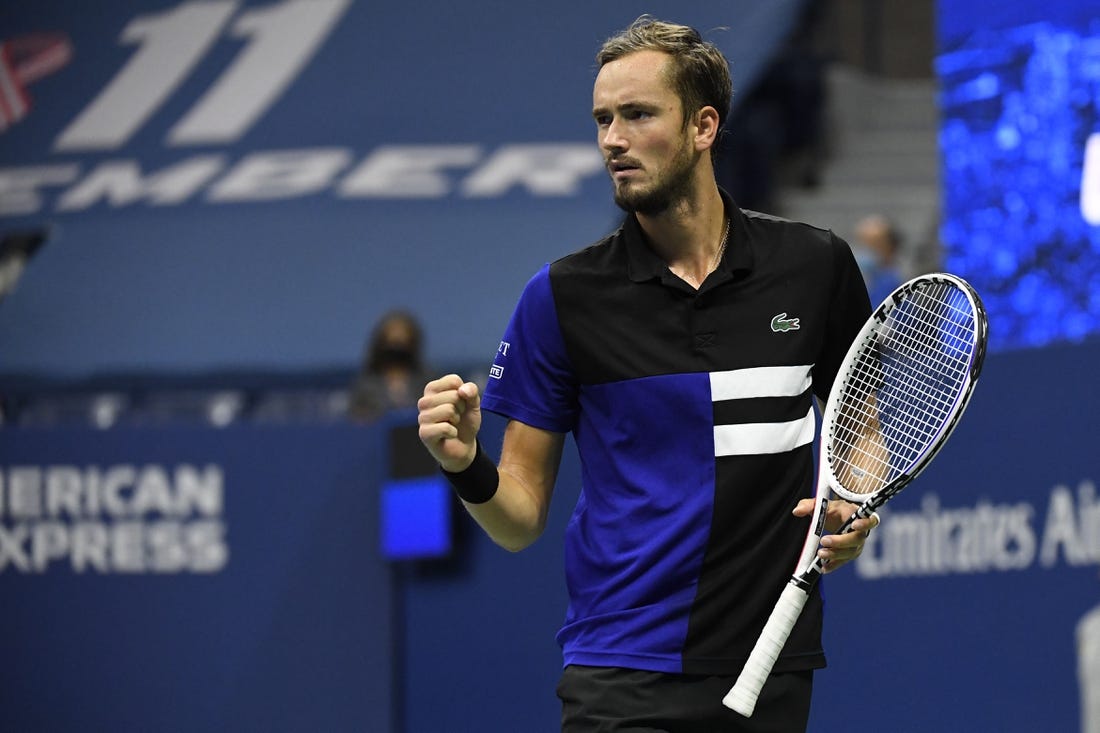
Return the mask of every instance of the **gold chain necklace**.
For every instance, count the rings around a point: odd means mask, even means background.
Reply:
[[[730,218],[726,216],[723,235],[717,252],[711,267],[710,271],[716,270],[724,254],[727,244],[730,226]]]

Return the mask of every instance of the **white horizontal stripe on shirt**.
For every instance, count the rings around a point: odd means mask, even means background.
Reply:
[[[788,422],[718,425],[714,427],[715,457],[741,455],[775,454],[789,451],[812,442],[815,430],[815,417],[812,405],[810,410],[804,418]]]
[[[766,397],[777,397],[796,396],[803,393],[810,387],[812,364],[791,366],[757,367],[709,373],[712,401]]]

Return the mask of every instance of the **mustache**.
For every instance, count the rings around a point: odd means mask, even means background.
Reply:
[[[629,157],[618,156],[605,158],[605,166],[609,172],[626,168],[635,168],[640,169],[643,167],[640,161]]]

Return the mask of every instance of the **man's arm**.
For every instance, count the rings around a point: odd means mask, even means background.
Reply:
[[[420,439],[439,464],[460,483],[474,476],[480,481],[496,478],[495,492],[488,486],[488,500],[470,501],[462,499],[467,511],[496,543],[513,552],[523,549],[535,541],[544,530],[564,443],[564,435],[537,428],[512,420],[506,428],[499,467],[474,462],[490,461],[486,456],[478,457],[477,435],[481,427],[480,394],[476,384],[464,382],[456,375],[449,375],[426,385],[423,397],[418,402]],[[480,485],[474,493],[482,494]]]
[[[496,543],[512,552],[522,550],[534,542],[544,530],[564,444],[564,435],[540,429],[512,420],[506,427],[498,470],[500,479],[499,489],[491,501],[481,504],[465,504],[469,513]]]

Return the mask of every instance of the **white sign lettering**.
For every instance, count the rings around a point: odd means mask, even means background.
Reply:
[[[369,154],[353,168],[354,151],[336,147],[254,152],[231,164],[221,155],[196,155],[150,172],[134,159],[107,160],[86,171],[76,164],[0,168],[0,217],[40,213],[81,211],[102,204],[118,207],[137,205],[174,206],[199,197],[214,203],[287,199],[328,192],[344,200],[436,199],[444,197],[479,198],[504,195],[517,190],[541,197],[576,196],[585,180],[603,171],[603,159],[594,145],[575,143],[545,143],[534,145],[507,145],[487,155],[474,145],[385,146]]]
[[[1092,480],[1082,480],[1074,491],[1064,485],[1052,488],[1044,513],[1028,502],[996,504],[984,500],[971,507],[946,508],[935,494],[924,494],[918,511],[881,510],[882,526],[871,533],[862,554],[856,561],[856,572],[862,579],[875,580],[896,577],[933,576],[1026,570],[1034,567],[1051,568],[1061,563],[1071,566],[1100,565],[1100,506]]]
[[[215,573],[227,566],[229,555],[224,518],[224,477],[218,465],[196,466],[185,464],[175,466],[119,464],[105,467],[49,466],[13,466],[0,470],[0,572],[43,573],[60,564],[67,564],[73,572],[124,573]]]
[[[1082,215],[1087,223],[1094,226],[1100,226],[1100,133],[1093,133],[1087,140],[1085,149],[1082,173],[1080,204]]]
[[[234,23],[230,34],[249,41],[213,85],[168,133],[168,140],[173,146],[231,142],[245,134],[304,68],[350,4],[350,0],[285,0],[272,6],[248,10]],[[183,83],[211,49],[240,4],[231,0],[189,1],[162,13],[138,16],[124,28],[120,41],[140,47],[112,80],[61,133],[54,144],[55,151],[110,150],[124,146]]]

